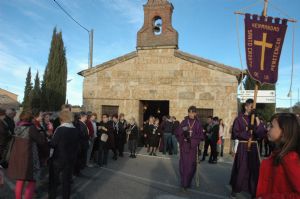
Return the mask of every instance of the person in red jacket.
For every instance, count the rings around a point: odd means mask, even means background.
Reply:
[[[276,114],[272,117],[272,121],[270,129],[268,133],[268,139],[275,144],[275,148],[271,156],[267,159],[263,160],[260,169],[259,180],[256,195],[258,199],[300,199],[300,132],[300,128],[299,119],[297,119],[296,115],[289,113],[279,113],[281,114]]]
[[[86,163],[88,167],[92,167],[94,166],[90,163],[91,159],[92,150],[93,150],[95,134],[93,124],[91,119],[92,117],[92,112],[87,112],[87,121],[85,123],[88,129],[89,139],[89,147],[87,153],[87,163]]]

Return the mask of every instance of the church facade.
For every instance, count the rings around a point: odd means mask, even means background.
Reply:
[[[140,125],[150,115],[154,115],[160,117],[164,115],[169,115],[174,116],[181,121],[187,114],[188,107],[192,105],[196,106],[198,111],[199,116],[203,121],[210,115],[222,118],[227,126],[231,125],[234,118],[237,114],[237,95],[238,79],[241,73],[239,69],[228,66],[209,60],[183,52],[178,49],[178,33],[172,26],[172,18],[173,6],[168,0],[149,0],[144,7],[144,24],[137,36],[137,50],[78,73],[84,77],[83,90],[83,104],[85,109],[95,111],[100,114],[103,113],[125,113],[126,118],[134,117]],[[229,138],[228,130],[225,137]]]

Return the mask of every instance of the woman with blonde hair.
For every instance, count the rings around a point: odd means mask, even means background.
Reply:
[[[138,136],[138,129],[137,125],[135,121],[135,118],[132,117],[129,121],[129,129],[128,127],[126,134],[127,132],[128,145],[130,152],[131,153],[129,157],[132,158],[136,158],[136,152]]]

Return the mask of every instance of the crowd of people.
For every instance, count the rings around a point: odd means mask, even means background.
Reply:
[[[71,190],[71,184],[73,181],[73,177],[79,177],[83,176],[82,171],[85,167],[102,167],[107,165],[108,161],[108,153],[110,149],[113,153],[113,161],[124,156],[124,146],[127,141],[130,153],[130,158],[136,158],[136,149],[138,144],[139,130],[134,118],[130,118],[127,123],[124,114],[110,116],[103,113],[99,123],[96,113],[88,112],[81,112],[73,115],[70,105],[63,105],[62,109],[59,113],[57,118],[51,120],[52,113],[44,113],[35,109],[21,112],[17,123],[15,123],[16,110],[10,109],[6,110],[0,109],[0,163],[1,167],[0,180],[2,184],[4,179],[2,169],[7,169],[6,174],[11,179],[16,180],[15,193],[16,199],[21,199],[23,195],[27,199],[31,199],[35,195],[37,182],[44,180],[49,173],[48,187],[50,199],[55,198],[60,194],[65,198],[70,198]],[[62,194],[57,193],[58,185],[62,185]]]
[[[224,138],[227,127],[222,120],[217,117],[208,116],[206,124],[202,125],[197,115],[196,107],[192,106],[188,108],[187,115],[182,122],[177,121],[175,117],[165,116],[161,119],[152,116],[139,128],[134,117],[127,121],[124,114],[114,115],[102,114],[100,119],[94,112],[81,112],[73,115],[70,105],[64,105],[56,118],[51,118],[54,114],[42,112],[36,109],[21,112],[17,123],[15,123],[16,112],[14,109],[0,110],[0,184],[3,183],[3,168],[8,177],[16,181],[15,192],[15,199],[21,199],[24,194],[25,199],[32,199],[36,191],[37,183],[46,179],[49,173],[48,188],[49,199],[53,199],[60,195],[64,198],[70,198],[71,192],[71,184],[75,178],[83,176],[82,170],[88,167],[104,167],[108,165],[109,151],[111,151],[113,161],[124,157],[125,145],[127,143],[130,158],[137,158],[137,146],[145,147],[150,156],[157,156],[158,151],[164,154],[175,155],[179,153],[180,158],[179,167],[182,188],[186,191],[190,187],[197,169],[197,160],[200,155],[204,162],[209,155],[209,163],[216,164],[219,158],[224,156]],[[250,193],[253,198],[300,198],[300,184],[297,180],[300,176],[300,134],[299,119],[296,115],[288,113],[274,115],[269,123],[264,122],[256,116],[253,107],[253,100],[247,100],[243,107],[243,112],[235,119],[231,129],[234,160],[230,182],[232,189],[231,197],[235,198],[237,193],[244,191]],[[260,157],[262,153],[262,146],[266,147],[264,156],[270,156],[260,165]],[[63,193],[58,194],[58,188],[61,184]],[[251,118],[254,113],[255,124],[251,124]]]
[[[153,116],[150,116],[148,120],[145,121],[143,127],[140,129],[143,136],[140,137],[140,140],[141,146],[145,146],[147,148],[147,152],[151,155],[156,156],[158,151],[162,152],[164,154],[168,153],[170,155],[177,155],[178,151],[178,145],[176,137],[176,129],[177,129],[179,125],[179,121],[177,121],[175,117],[166,116],[162,117],[162,121],[160,121],[160,119]]]

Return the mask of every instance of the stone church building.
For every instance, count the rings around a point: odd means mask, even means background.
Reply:
[[[204,121],[208,115],[223,117],[227,126],[231,126],[233,120],[237,113],[237,94],[238,80],[241,73],[239,69],[228,66],[180,51],[178,45],[178,32],[172,27],[172,15],[174,7],[168,0],[149,0],[144,7],[144,24],[137,34],[137,44],[136,51],[127,54],[78,73],[84,77],[83,90],[83,104],[85,109],[97,112],[98,114],[105,113],[125,113],[126,118],[134,116],[140,125],[150,115],[154,115],[160,117],[167,115],[175,116],[180,122],[187,114],[187,110],[189,106],[193,105],[197,107],[199,116]]]

